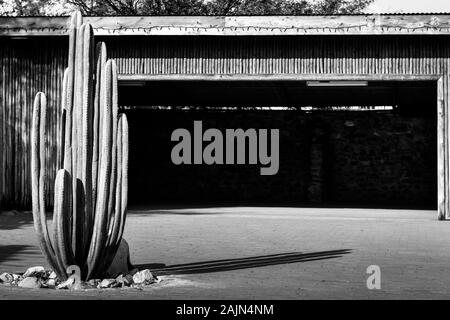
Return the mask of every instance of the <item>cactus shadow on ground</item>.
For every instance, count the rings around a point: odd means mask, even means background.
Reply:
[[[163,264],[145,264],[135,265],[136,268],[140,269],[150,269],[154,275],[158,276],[165,275],[181,275],[230,271],[244,269],[287,264],[322,260],[340,258],[347,254],[351,253],[352,249],[340,249],[342,250],[337,250],[305,253],[299,252],[275,254],[271,255],[259,256],[242,258],[217,260],[167,266]]]
[[[1,214],[3,213],[0,213],[0,230],[9,230],[22,229],[29,226],[33,224],[33,219],[31,215],[26,215],[22,214],[15,216],[6,216]]]
[[[24,255],[40,255],[41,253],[36,247],[28,245],[0,245],[0,263],[5,262],[11,263],[15,261],[19,261],[22,260]],[[0,269],[0,273],[2,272]]]

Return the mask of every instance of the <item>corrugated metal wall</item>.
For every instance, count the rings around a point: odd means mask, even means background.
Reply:
[[[448,93],[448,71],[450,67],[450,37],[438,36],[325,36],[232,37],[200,37],[178,36],[169,37],[155,36],[151,37],[115,37],[105,38],[110,56],[117,60],[120,73],[127,74],[215,74],[281,74],[286,73],[297,74],[329,73],[348,74],[444,74],[444,90]],[[35,94],[40,90],[48,95],[51,121],[55,124],[59,116],[59,104],[63,71],[66,65],[67,39],[35,37],[23,40],[0,39],[0,198],[2,207],[30,207],[31,200],[30,185],[30,129],[32,105]],[[51,146],[48,157],[48,197],[50,201],[56,167],[56,125],[50,127],[49,142]]]
[[[66,51],[64,38],[35,38],[30,39],[16,40],[0,38],[0,188],[0,199],[2,207],[30,207],[31,202],[30,143],[33,100],[37,92],[41,91],[47,94],[50,111],[48,115],[50,123],[57,123],[59,116],[58,110],[62,85],[62,76],[66,62]],[[48,176],[48,188],[52,190],[55,175],[56,133],[56,126],[49,125],[49,143],[47,168]],[[48,197],[53,193],[49,192]]]

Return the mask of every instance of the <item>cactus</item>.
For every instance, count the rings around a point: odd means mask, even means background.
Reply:
[[[60,140],[60,147],[57,154],[59,167],[55,180],[53,214],[53,238],[50,237],[47,225],[44,199],[45,186],[46,124],[47,105],[45,95],[41,92],[36,95],[33,111],[32,138],[32,195],[34,224],[41,249],[51,267],[62,281],[67,279],[66,269],[71,265],[76,265],[80,268],[82,280],[86,280],[102,275],[111,264],[118,249],[123,232],[126,218],[128,181],[127,177],[128,163],[128,125],[126,115],[118,113],[117,89],[117,68],[114,60],[107,60],[105,43],[99,43],[94,53],[93,28],[88,24],[82,24],[81,13],[76,13],[71,17],[69,37],[69,62],[64,74],[61,121],[58,127]]]

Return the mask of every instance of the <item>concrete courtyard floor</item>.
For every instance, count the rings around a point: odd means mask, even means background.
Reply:
[[[275,208],[233,207],[223,208],[130,210],[125,233],[131,249],[132,262],[141,268],[148,267],[161,276],[162,281],[153,287],[140,291],[133,289],[119,289],[82,291],[32,290],[0,286],[0,299],[248,299],[450,299],[450,223],[438,221],[436,211],[406,210]],[[22,213],[12,216],[2,213],[0,217],[0,272],[23,272],[28,266],[46,265],[37,245],[30,214]],[[372,264],[381,267],[381,290],[368,290],[366,286],[366,268]]]

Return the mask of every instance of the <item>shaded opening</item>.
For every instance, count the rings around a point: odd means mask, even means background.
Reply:
[[[143,82],[124,82],[120,84],[119,103],[129,118],[130,136],[129,199],[131,205],[266,205],[287,206],[419,208],[435,209],[437,201],[437,91],[435,82],[425,81],[313,82],[301,81],[147,81]],[[179,128],[186,128],[194,139],[194,121],[202,121],[203,132],[211,128],[219,129],[225,137],[225,129],[279,129],[279,169],[277,175],[265,176],[260,175],[261,164],[209,165],[205,164],[175,165],[171,158],[172,148],[178,143],[171,141],[172,132]],[[210,143],[202,142],[203,148]]]

